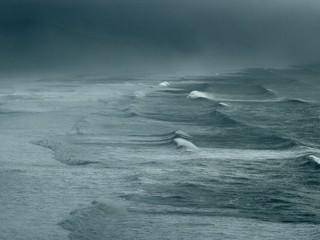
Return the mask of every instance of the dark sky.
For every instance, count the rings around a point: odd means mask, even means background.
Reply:
[[[46,70],[51,71],[94,69],[158,69],[163,70],[177,68],[195,69],[230,68],[261,66],[267,67],[297,64],[320,63],[320,0],[314,0],[86,0],[0,0],[0,71],[29,71]]]

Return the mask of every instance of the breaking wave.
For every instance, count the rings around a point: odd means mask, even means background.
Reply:
[[[169,146],[173,144],[175,145],[177,149],[190,152],[199,150],[197,146],[192,142],[191,141],[192,137],[187,133],[183,131],[179,130],[176,131],[165,134],[153,135],[137,135],[135,136],[140,138],[136,140],[135,139],[134,143],[145,145],[165,146]]]
[[[200,98],[206,99],[210,99],[210,100],[214,98],[209,94],[204,92],[193,90],[195,91],[190,92],[190,93],[187,97],[187,98],[194,99],[202,99]]]

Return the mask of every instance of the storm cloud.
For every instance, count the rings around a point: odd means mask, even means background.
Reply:
[[[218,67],[272,66],[311,63],[318,63],[320,58],[320,49],[318,45],[320,41],[320,2],[316,0],[268,0],[132,0],[94,0],[90,1],[80,0],[1,0],[0,5],[0,71],[17,71],[43,69],[49,70],[74,69],[151,69],[155,68],[164,69],[184,66],[196,68],[200,66],[205,68]]]

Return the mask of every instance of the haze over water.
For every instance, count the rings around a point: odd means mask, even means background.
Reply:
[[[319,239],[320,235],[320,109],[319,60],[318,1],[255,1],[251,0],[231,1],[148,1],[144,0],[92,1],[11,0],[0,3],[0,227],[0,239],[8,240],[61,239],[81,240],[132,239]]]

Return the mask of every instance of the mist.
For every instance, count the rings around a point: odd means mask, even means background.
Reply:
[[[320,2],[316,0],[280,0],[276,1],[256,0],[183,0],[105,0],[81,1],[71,0],[2,0],[0,4],[0,72],[82,71],[154,71],[195,70],[199,69],[210,71],[214,69],[228,69],[246,67],[268,67],[287,66],[297,64],[318,64],[320,57],[320,33],[319,29],[320,15]]]

